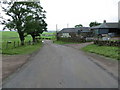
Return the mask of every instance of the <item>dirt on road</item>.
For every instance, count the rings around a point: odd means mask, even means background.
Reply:
[[[3,80],[7,77],[14,72],[24,64],[27,62],[30,56],[31,55],[12,55],[8,56],[4,55],[2,57],[2,80]]]
[[[79,49],[91,44],[93,44],[93,42],[89,42],[85,43],[75,44],[63,44],[66,46],[74,48],[79,50]]]

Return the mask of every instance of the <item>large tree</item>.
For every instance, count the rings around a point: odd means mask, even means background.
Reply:
[[[20,2],[6,3],[9,4],[9,9],[8,7],[6,8],[2,7],[4,12],[6,12],[6,15],[10,16],[12,18],[6,21],[8,22],[4,21],[3,25],[4,23],[8,29],[13,29],[17,31],[19,35],[21,41],[21,45],[24,45],[24,41],[25,39],[26,33],[30,32],[29,29],[30,31],[30,27],[26,29],[27,23],[27,18],[32,16],[31,20],[32,19],[34,18],[32,17],[39,19],[39,21],[42,20],[44,20],[45,16],[44,12],[45,14],[45,12],[41,6],[39,2],[25,2],[21,1],[23,2]],[[34,27],[32,27],[32,28],[36,27],[34,23]],[[38,21],[33,21],[36,22]],[[11,8],[10,6],[11,4]]]
[[[88,25],[91,27],[100,25],[102,23],[99,23],[95,21],[96,22],[92,22]]]

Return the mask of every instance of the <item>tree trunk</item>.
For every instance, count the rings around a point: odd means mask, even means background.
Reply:
[[[35,39],[35,35],[33,35],[31,34],[33,41],[34,44],[36,41]]]
[[[24,45],[24,34],[23,33],[19,33],[19,37],[21,42],[21,45]]]

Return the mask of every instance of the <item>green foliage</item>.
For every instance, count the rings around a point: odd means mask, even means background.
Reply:
[[[95,21],[96,22],[92,22],[88,25],[91,27],[100,25],[102,23],[99,23]]]
[[[26,20],[25,20],[25,31],[26,31],[26,33],[27,33],[33,36],[38,36],[39,34],[43,33],[43,31],[47,31],[47,28],[46,27],[47,27],[47,24],[46,24],[45,20],[44,20],[46,17],[45,17],[45,14],[44,14],[45,12],[44,11],[39,11],[39,12],[42,12],[40,14],[37,14],[37,13],[35,15],[31,15],[26,17]],[[36,8],[37,9],[37,8]],[[37,11],[37,10],[36,11]]]
[[[119,60],[120,58],[119,53],[118,55],[119,51],[119,48],[118,47],[108,46],[100,46],[92,44],[90,45],[89,45],[81,49],[87,52],[95,53],[98,54],[108,57],[113,58]]]

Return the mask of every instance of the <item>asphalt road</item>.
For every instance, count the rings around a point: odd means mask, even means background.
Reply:
[[[19,72],[11,76],[6,82],[3,86],[3,88],[117,88],[118,86],[118,81],[116,80],[110,75],[101,68],[99,67],[95,64],[86,56],[80,51],[72,48],[60,45],[52,44],[51,41],[45,41],[44,44],[45,44],[41,50],[33,57],[31,59]]]

